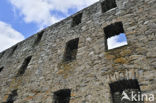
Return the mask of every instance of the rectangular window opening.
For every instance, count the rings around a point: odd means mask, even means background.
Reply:
[[[82,13],[79,14],[77,14],[74,18],[73,16],[72,27],[73,27],[80,24],[81,22],[82,17]]]
[[[5,67],[0,67],[0,73],[4,68]]]
[[[40,31],[42,32],[38,33],[37,37],[34,43],[34,47],[36,45],[38,45],[42,38],[44,31]]]
[[[17,49],[18,45],[14,46],[11,52],[8,57],[12,56],[16,49]]]
[[[71,40],[66,43],[65,53],[64,54],[64,62],[71,61],[76,59],[77,52],[79,40],[79,38],[77,38],[72,40]]]
[[[15,91],[14,89],[8,97],[6,102],[3,103],[14,103],[14,102],[16,99],[18,95],[17,92],[17,88]]]
[[[109,25],[108,26],[104,28],[105,38],[105,44],[106,50],[108,50],[120,47],[128,44],[126,35],[125,35],[123,26],[122,22],[116,22],[116,23]]]
[[[137,79],[132,80],[133,79],[128,80],[123,80],[112,83],[110,85],[111,92],[113,103],[144,103],[142,102],[127,101],[126,99],[122,99],[123,95],[125,96],[125,94],[130,98],[131,98],[131,94],[133,93],[136,94],[140,93],[141,95],[141,92],[139,84],[137,80]],[[138,98],[137,99],[138,101]]]
[[[53,103],[69,103],[70,101],[71,94],[71,90],[69,89],[64,89],[54,92],[54,94],[53,101],[54,99]]]
[[[117,7],[116,2],[115,0],[106,0],[102,2],[101,5],[102,9],[102,13],[104,13],[113,8]]]
[[[27,68],[27,67],[31,60],[32,56],[28,56],[30,57],[27,57],[24,61],[17,74],[17,76],[20,76],[24,74]]]

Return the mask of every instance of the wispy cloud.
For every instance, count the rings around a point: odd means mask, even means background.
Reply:
[[[77,10],[79,10],[99,0],[9,0],[11,3],[16,9],[20,11],[20,14],[24,16],[23,20],[27,23],[33,22],[36,23],[41,27],[47,26],[52,24],[58,21],[59,21],[65,17],[60,17],[50,12],[53,11],[58,11],[67,16],[68,16],[69,12],[70,9],[73,8]]]
[[[125,34],[121,33],[120,35],[117,35],[107,39],[108,49],[113,49],[118,47],[123,46],[128,44],[127,41]]]
[[[4,22],[0,21],[0,52],[10,47],[20,41],[24,39],[24,36],[20,33],[12,28],[11,25],[8,24]]]

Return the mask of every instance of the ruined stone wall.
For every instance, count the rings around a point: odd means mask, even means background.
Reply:
[[[27,39],[6,50],[0,54],[0,68],[2,69],[0,73],[0,103],[6,102],[11,93],[16,90],[16,98],[13,103],[52,103],[54,100],[53,96],[56,91],[63,89],[70,89],[71,91],[70,103],[112,103],[112,97],[110,89],[110,83],[121,80],[137,79],[139,83],[140,88],[143,93],[152,93],[156,96],[156,26],[156,0],[116,0],[116,7],[103,13],[101,7],[102,0],[100,1],[62,21],[47,28]],[[104,28],[109,25],[116,22],[122,22],[125,33],[129,44],[112,50],[106,50]],[[67,42],[78,37],[79,41],[76,59],[68,62],[63,61],[66,45]],[[28,56],[32,56],[30,62],[22,75],[18,75],[20,67],[25,64],[22,63]],[[82,18],[81,23],[71,28],[73,17],[82,12]],[[37,36],[42,33],[41,40],[37,40]]]

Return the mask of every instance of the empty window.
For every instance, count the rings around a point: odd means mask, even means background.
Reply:
[[[104,28],[105,38],[105,44],[106,50],[108,50],[123,46],[128,44],[127,41],[126,35],[125,35],[123,26],[122,22],[116,22],[116,23],[109,25],[108,26]]]
[[[35,39],[34,45],[38,45],[38,44],[40,41],[43,35],[44,31],[40,32],[37,36],[36,41]]]
[[[0,67],[0,73],[4,68],[5,67]]]
[[[71,90],[69,89],[64,89],[54,92],[54,95],[53,99],[54,99],[53,103],[69,103],[70,102]]]
[[[17,44],[16,46],[14,46],[10,54],[9,53],[9,57],[13,55],[13,54],[17,48]]]
[[[8,97],[7,101],[3,103],[14,103],[14,102],[16,99],[18,95],[17,92],[17,88],[15,91],[14,89]]]
[[[79,14],[77,14],[74,18],[73,16],[72,27],[73,27],[80,24],[81,22],[82,17],[82,13]]]
[[[101,3],[102,11],[104,13],[109,10],[113,8],[117,7],[115,0],[106,0]]]
[[[113,101],[113,103],[141,103],[143,102],[138,102],[125,99],[123,99],[123,95],[124,97],[126,93],[126,97],[127,95],[131,100],[131,95],[132,93],[135,94],[141,93],[139,84],[137,80],[135,79],[133,80],[123,80],[115,82],[110,84],[111,93]]]
[[[64,61],[71,61],[76,59],[77,52],[78,46],[79,38],[75,38],[77,39],[70,40],[70,41],[66,43],[66,47],[64,55]]]
[[[26,69],[27,69],[27,67],[31,60],[32,56],[28,56],[30,57],[27,57],[24,61],[17,74],[17,76],[23,75],[24,74]]]

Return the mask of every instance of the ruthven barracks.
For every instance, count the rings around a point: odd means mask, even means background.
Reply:
[[[23,41],[0,53],[0,103],[156,103],[156,99],[152,101],[151,94],[152,94],[156,97],[156,0],[102,0],[98,2],[55,24],[43,30]],[[128,44],[111,50],[108,47],[108,43],[107,39],[122,33],[124,33],[127,39]],[[132,92],[138,94],[135,99],[130,97]],[[145,95],[142,102],[142,94],[147,94]],[[125,98],[127,96],[130,98]]]

